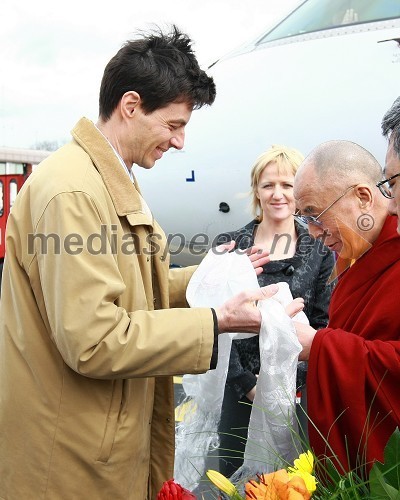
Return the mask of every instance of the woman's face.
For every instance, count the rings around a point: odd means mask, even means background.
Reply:
[[[276,163],[274,162],[267,165],[262,172],[258,183],[256,195],[259,199],[264,218],[271,221],[279,222],[291,218],[295,211],[295,203],[293,193],[294,176],[291,174],[279,174]]]

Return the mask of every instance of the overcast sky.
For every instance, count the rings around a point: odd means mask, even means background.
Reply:
[[[70,137],[69,132],[82,115],[95,121],[97,117],[98,90],[103,70],[109,60],[126,40],[133,37],[137,30],[150,28],[154,23],[162,27],[175,23],[194,40],[194,48],[201,65],[204,69],[218,58],[237,46],[258,35],[301,1],[297,0],[140,0],[111,0],[107,1],[73,0],[66,2],[43,0],[2,0],[0,8],[1,21],[0,44],[0,146],[29,148],[43,141],[66,142]]]

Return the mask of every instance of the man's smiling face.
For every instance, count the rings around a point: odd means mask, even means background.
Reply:
[[[144,168],[152,168],[157,160],[161,158],[166,151],[171,148],[182,149],[184,145],[185,133],[185,127],[190,119],[192,111],[192,107],[186,102],[173,102],[165,107],[157,109],[150,113],[146,114],[140,105],[135,108],[134,113],[134,119],[130,121],[130,135],[125,139],[129,144],[131,164],[134,163]]]

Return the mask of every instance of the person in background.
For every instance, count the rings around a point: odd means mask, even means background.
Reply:
[[[385,179],[378,184],[380,188],[386,197],[390,199],[388,210],[390,214],[397,216],[397,223],[398,221],[397,231],[400,235],[400,191],[399,187],[400,183],[400,96],[394,102],[390,109],[385,114],[382,121],[382,132],[385,137],[389,137],[389,140],[384,171]]]
[[[0,497],[10,499],[51,499],[142,500],[155,498],[164,481],[172,478],[174,455],[174,407],[172,374],[201,373],[216,365],[218,334],[227,330],[259,332],[261,316],[254,302],[274,294],[274,287],[241,294],[214,310],[208,308],[188,309],[184,292],[195,267],[170,270],[166,237],[141,195],[133,174],[133,165],[150,170],[169,148],[183,148],[186,127],[193,109],[212,104],[216,95],[214,81],[200,69],[188,38],[174,26],[169,34],[156,31],[127,42],[107,64],[101,83],[97,124],[83,117],[72,130],[72,141],[47,158],[27,180],[16,199],[8,220],[0,313]],[[266,254],[251,254],[255,269],[267,261]]]
[[[400,317],[398,313],[400,278],[400,237],[396,231],[398,219],[388,213],[388,206],[395,212],[395,201],[389,203],[388,198],[397,195],[396,174],[396,163],[393,159],[391,147],[396,139],[396,133],[392,131],[386,165],[390,179],[382,181],[382,169],[372,154],[359,145],[348,141],[329,141],[318,146],[309,154],[300,167],[295,179],[294,194],[299,211],[295,218],[308,224],[310,233],[316,238],[323,239],[326,245],[338,254],[342,262],[348,262],[340,275],[330,303],[328,326],[317,331],[310,326],[294,322],[303,350],[299,357],[308,361],[308,414],[310,418],[309,433],[311,447],[317,456],[331,458],[340,473],[354,469],[360,475],[370,468],[375,460],[383,461],[384,448],[391,434],[400,424],[400,404],[397,396],[400,379]],[[388,117],[384,122],[384,131],[388,132],[392,127]]]
[[[334,264],[333,254],[320,242],[311,237],[306,228],[294,221],[295,205],[293,190],[295,174],[304,157],[298,150],[283,146],[273,146],[257,159],[251,171],[252,205],[255,218],[244,227],[236,231],[221,234],[216,241],[220,244],[234,240],[238,249],[246,249],[255,245],[270,252],[270,262],[263,266],[263,272],[257,276],[260,286],[281,282],[287,282],[294,298],[300,297],[304,299],[304,310],[313,328],[318,329],[326,326],[328,322],[328,308],[333,284],[328,283]],[[233,340],[219,430],[220,434],[220,471],[230,477],[243,462],[243,455],[251,411],[251,403],[254,399],[260,367],[260,357],[258,336],[247,339]],[[305,383],[306,363],[299,364],[297,386],[301,387]]]

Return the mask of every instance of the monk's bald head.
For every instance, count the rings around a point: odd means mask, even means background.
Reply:
[[[296,173],[294,185],[294,196],[299,214],[307,217],[309,231],[314,237],[324,239],[325,244],[345,258],[358,258],[375,240],[379,234],[387,215],[387,199],[383,197],[376,185],[382,177],[382,169],[372,154],[357,144],[347,141],[329,141],[319,145],[306,157]]]
[[[306,181],[307,178],[311,178],[315,182],[323,189],[340,190],[347,186],[359,183],[367,183],[373,186],[382,179],[382,169],[375,157],[368,151],[359,145],[349,141],[336,140],[323,143],[318,146],[305,158],[296,175],[296,179]]]

